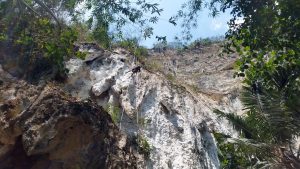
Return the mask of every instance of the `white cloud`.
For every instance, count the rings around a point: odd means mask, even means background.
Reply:
[[[244,18],[237,18],[235,21],[236,26],[231,28],[233,30],[235,30],[239,28],[244,22],[245,21]]]
[[[218,20],[214,19],[211,21],[211,29],[215,31],[222,29],[227,25]]]
[[[236,23],[236,24],[240,25],[240,24],[244,23],[244,18],[237,18]]]

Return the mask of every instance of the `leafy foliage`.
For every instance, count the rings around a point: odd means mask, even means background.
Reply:
[[[183,35],[183,39],[187,41],[190,41],[192,38],[192,33],[189,31],[193,28],[195,28],[198,26],[197,22],[199,17],[199,13],[205,5],[204,2],[204,0],[189,0],[183,4],[181,8],[177,13],[176,15],[171,17],[170,19],[170,23],[176,24],[176,20],[177,22],[181,19],[182,19],[181,26],[183,29],[182,33]]]
[[[59,74],[63,77],[66,70],[64,67],[63,62],[65,57],[77,56],[83,58],[85,54],[75,51],[73,44],[77,40],[78,34],[75,30],[59,22],[57,18],[55,20],[57,23],[52,22],[53,16],[52,18],[53,13],[42,15],[37,15],[38,11],[46,8],[50,10],[46,5],[45,7],[35,6],[41,4],[41,2],[31,1],[21,3],[20,1],[1,1],[1,16],[5,16],[1,19],[0,34],[5,35],[5,38],[1,38],[3,44],[5,44],[5,47],[9,47],[23,57],[30,58],[30,63],[29,67],[35,64],[35,60],[42,57],[47,58],[52,63],[54,70],[54,74]]]
[[[249,80],[253,81],[258,78],[264,79],[268,79],[267,74],[269,72],[274,72],[277,67],[281,65],[287,67],[299,68],[299,47],[300,13],[298,12],[300,8],[300,2],[291,0],[280,0],[252,1],[246,2],[239,0],[228,0],[224,1],[214,0],[210,3],[214,10],[217,10],[216,6],[219,2],[221,11],[230,10],[233,17],[229,24],[230,29],[227,33],[227,37],[230,41],[227,45],[228,52],[232,50],[237,51],[242,56],[238,65],[241,73],[245,73]]]
[[[105,1],[91,0],[87,0],[85,4],[86,8],[87,9],[92,11],[92,16],[88,20],[90,27],[94,29],[100,38],[95,38],[101,40],[107,40],[108,37],[105,36],[109,36],[109,29],[111,25],[115,25],[115,27],[117,34],[110,35],[110,38],[116,38],[122,37],[122,28],[129,23],[134,24],[141,28],[143,33],[144,38],[150,37],[153,33],[153,29],[148,25],[151,23],[156,23],[158,20],[157,14],[158,16],[163,10],[159,8],[159,4],[147,2],[146,0],[139,0],[134,2],[129,0],[115,1]],[[144,17],[145,13],[151,15],[150,17]],[[103,35],[105,39],[101,39]]]
[[[148,25],[151,23],[156,23],[158,19],[156,15],[160,15],[161,10],[158,3],[151,3],[141,0],[134,2],[127,0],[123,1],[73,0],[53,0],[49,1],[39,0],[7,0],[5,1],[0,1],[0,39],[2,46],[8,47],[20,53],[18,55],[30,58],[30,63],[35,64],[37,58],[47,58],[52,64],[54,69],[57,74],[64,75],[66,71],[64,67],[63,62],[66,57],[77,56],[81,58],[85,57],[85,53],[77,52],[73,45],[78,39],[81,41],[96,41],[103,47],[110,48],[113,40],[122,38],[122,27],[129,23],[138,25],[143,31],[144,38],[151,37],[153,29]],[[137,46],[132,53],[138,56],[146,55],[147,51],[143,48]],[[91,10],[91,14],[87,20],[85,13]],[[111,27],[115,28],[114,33],[110,33]],[[151,17],[144,17],[148,12]]]

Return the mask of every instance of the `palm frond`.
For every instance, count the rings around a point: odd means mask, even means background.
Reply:
[[[222,167],[229,168],[242,168],[247,167],[253,168],[257,167],[262,168],[260,167],[270,166],[274,165],[272,160],[273,154],[272,148],[273,148],[271,145],[256,141],[251,139],[239,138],[223,137],[225,138],[220,139],[221,135],[217,135],[219,155],[219,157],[222,163]]]
[[[268,75],[270,80],[257,80],[261,83],[255,82],[255,89],[251,86],[244,86],[241,96],[241,100],[244,105],[246,110],[254,112],[258,112],[255,114],[265,121],[269,124],[264,124],[270,127],[270,131],[274,136],[275,140],[279,143],[287,142],[287,141],[292,139],[296,135],[300,135],[300,97],[299,99],[300,92],[299,87],[295,88],[297,85],[300,73],[299,73],[298,69],[292,68],[286,68],[281,66],[281,67],[276,68],[276,70]]]
[[[237,115],[233,113],[225,113],[215,108],[214,113],[220,116],[225,118],[232,124],[233,128],[242,134],[247,138],[252,138],[254,137],[250,127],[248,125],[242,117]]]

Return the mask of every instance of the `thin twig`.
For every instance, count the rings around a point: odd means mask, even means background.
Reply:
[[[40,14],[36,11],[28,4],[23,0],[20,0],[24,5],[37,15],[40,16]]]

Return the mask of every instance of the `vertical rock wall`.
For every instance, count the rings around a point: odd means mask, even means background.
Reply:
[[[234,134],[232,129],[225,121],[219,120],[212,110],[217,109],[234,112],[241,112],[241,105],[236,93],[239,88],[239,81],[232,78],[232,71],[226,68],[230,63],[225,63],[225,59],[221,60],[225,65],[220,64],[217,59],[207,56],[202,58],[191,55],[161,58],[160,63],[164,65],[165,72],[150,71],[144,66],[140,68],[135,63],[135,58],[120,49],[112,53],[98,49],[89,48],[87,60],[73,59],[66,61],[66,66],[69,70],[68,79],[64,84],[48,83],[41,82],[37,85],[32,85],[11,76],[0,68],[0,169],[25,169],[29,168],[40,169],[44,168],[57,169],[82,168],[105,168],[190,169],[211,169],[220,167],[218,159],[216,143],[213,136],[213,132],[221,132],[227,134]],[[176,75],[176,80],[167,76],[169,71]],[[195,82],[200,90],[192,90],[191,85]],[[197,76],[193,73],[200,72],[199,67],[206,73]],[[206,66],[206,60],[210,65]]]
[[[235,93],[221,93],[218,100],[205,93],[197,93],[193,92],[184,86],[184,82],[172,82],[161,74],[152,72],[142,68],[141,72],[133,73],[132,69],[136,68],[132,61],[132,57],[120,52],[116,52],[110,55],[101,55],[97,56],[93,55],[93,61],[81,61],[74,59],[67,62],[67,67],[71,70],[70,75],[69,82],[66,89],[72,89],[74,97],[85,97],[85,93],[90,92],[91,97],[99,102],[97,104],[110,107],[118,107],[119,112],[113,112],[117,118],[117,126],[130,137],[137,140],[137,144],[142,141],[142,145],[138,145],[140,153],[144,154],[139,161],[139,168],[152,168],[156,169],[163,168],[187,169],[192,168],[219,168],[216,144],[212,134],[213,131],[232,134],[233,130],[226,122],[220,121],[212,111],[216,108],[223,110],[240,110],[241,106]],[[230,85],[224,77],[223,85]],[[145,153],[144,149],[148,144],[150,148]],[[84,84],[78,84],[81,80]]]

